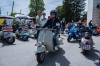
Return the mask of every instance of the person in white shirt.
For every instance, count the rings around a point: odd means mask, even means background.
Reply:
[[[48,19],[46,17],[45,19],[46,13],[41,14],[43,15],[42,24],[42,26],[46,23]]]
[[[42,23],[42,16],[40,15],[42,15],[40,10],[37,11],[36,22],[38,27],[41,27]]]
[[[37,25],[36,23],[36,28],[40,28],[42,24],[42,16],[40,15],[42,15],[40,10],[37,11],[36,21]],[[37,37],[36,37],[38,40],[38,36],[40,31],[38,29],[37,33]],[[38,42],[38,41],[37,40],[37,42]]]

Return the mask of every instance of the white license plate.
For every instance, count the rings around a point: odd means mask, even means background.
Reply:
[[[84,45],[83,44],[82,49],[86,50],[90,50],[91,49],[90,45]]]

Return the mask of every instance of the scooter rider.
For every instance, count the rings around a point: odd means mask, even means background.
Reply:
[[[57,11],[55,10],[51,10],[50,14],[51,16],[50,20],[49,18],[47,22],[42,28],[49,27],[50,28],[57,29],[57,31],[53,31],[54,35],[53,36],[53,41],[55,48],[55,50],[58,50],[56,39],[57,34],[58,36],[59,30],[58,32],[59,29],[57,25],[58,24],[60,24],[60,21],[57,17]]]

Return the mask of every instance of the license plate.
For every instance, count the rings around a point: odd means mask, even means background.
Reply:
[[[85,50],[90,50],[91,49],[90,45],[83,45],[82,49],[83,48]]]

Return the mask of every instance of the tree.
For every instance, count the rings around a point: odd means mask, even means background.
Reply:
[[[58,16],[60,19],[63,18],[63,11],[62,13],[63,7],[61,6],[57,6],[56,9],[58,12]]]
[[[30,11],[29,16],[34,17],[37,15],[37,11],[39,10],[43,12],[45,10],[44,5],[45,5],[43,0],[30,0],[30,4],[29,5]]]
[[[10,16],[14,16],[14,18],[17,13],[15,12],[14,12],[10,14]]]
[[[87,20],[87,13],[86,11],[83,15],[84,19]]]
[[[84,11],[86,4],[85,6],[85,1],[87,0],[63,0],[63,8],[62,13],[63,11],[63,16],[66,18],[67,22],[71,22],[72,20],[77,21],[79,20],[80,16],[81,16],[83,11]]]

